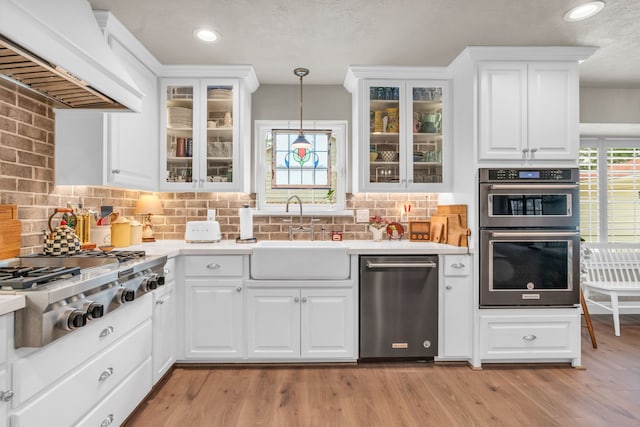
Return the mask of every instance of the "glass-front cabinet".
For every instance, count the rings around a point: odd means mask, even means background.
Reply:
[[[239,80],[229,79],[204,80],[200,79],[174,79],[162,81],[161,93],[166,105],[161,109],[161,120],[165,145],[161,153],[164,176],[161,176],[161,188],[169,190],[196,191],[241,191],[240,179],[234,175],[234,166],[239,169],[240,154],[239,143],[240,126],[238,126],[240,97],[239,90]]]
[[[357,172],[354,176],[354,192],[403,192],[448,191],[451,171],[448,167],[451,155],[449,137],[450,116],[449,95],[449,82],[445,79],[383,79],[357,78],[358,70],[351,69],[355,80],[349,83],[349,76],[344,84],[354,95],[354,143]],[[419,70],[411,70],[411,76],[420,74]],[[393,75],[392,70],[385,70],[387,75]],[[367,70],[367,75],[376,73]]]

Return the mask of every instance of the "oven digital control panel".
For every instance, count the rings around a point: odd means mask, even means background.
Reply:
[[[578,177],[578,169],[573,168],[565,169],[559,169],[556,168],[552,169],[480,169],[480,182],[524,181],[541,182],[539,181],[566,182],[576,182]]]

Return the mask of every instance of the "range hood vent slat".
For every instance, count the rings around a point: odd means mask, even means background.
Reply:
[[[83,108],[117,110],[125,110],[128,109],[105,95],[92,88],[85,82],[65,70],[55,66],[17,46],[8,40],[0,36],[0,74],[7,76],[8,78],[28,87],[70,108]]]

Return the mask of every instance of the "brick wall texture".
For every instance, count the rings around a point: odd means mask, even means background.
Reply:
[[[85,208],[98,210],[103,205],[113,206],[115,211],[128,217],[133,217],[136,201],[142,192],[120,188],[77,186],[56,186],[54,181],[55,169],[55,119],[52,104],[45,98],[0,78],[0,204],[17,204],[22,227],[21,255],[25,255],[42,251],[43,231],[48,228],[48,218],[55,207],[64,207],[69,203],[76,207],[81,201]],[[187,220],[204,220],[208,209],[216,209],[224,239],[234,239],[239,236],[239,220],[238,211],[246,202],[255,208],[255,195],[240,193],[158,193],[164,208],[164,215],[152,217],[156,239],[183,239]],[[399,221],[404,205],[411,204],[413,217],[423,220],[436,212],[437,194],[419,193],[367,193],[347,196],[347,209],[370,209],[370,215],[378,214],[391,221]],[[334,217],[318,217],[315,239],[321,239],[323,227],[328,239],[331,231],[342,231],[344,240],[363,239],[372,239],[366,223],[356,223],[355,216],[338,216]],[[272,216],[254,217],[254,236],[262,240],[288,239],[288,224],[284,222],[285,217]],[[310,239],[309,234],[295,234],[295,239]],[[303,220],[308,224],[309,216]]]

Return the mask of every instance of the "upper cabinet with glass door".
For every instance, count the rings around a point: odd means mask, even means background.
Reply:
[[[248,191],[249,179],[245,171],[249,171],[250,141],[250,96],[255,87],[251,90],[244,89],[242,79],[162,79],[161,91],[165,105],[161,112],[161,119],[165,148],[161,153],[161,165],[164,174],[161,178],[160,189],[176,191]]]
[[[351,67],[344,85],[353,93],[354,107],[353,141],[355,166],[352,192],[403,192],[446,191],[450,184],[450,146],[449,137],[450,107],[448,102],[449,82],[443,79],[374,79],[369,77],[376,74],[375,69],[371,68]],[[399,67],[395,74],[399,76],[428,77],[435,72],[431,69]],[[385,77],[391,76],[393,68],[385,68]],[[435,73],[438,77],[444,77],[439,73]]]

